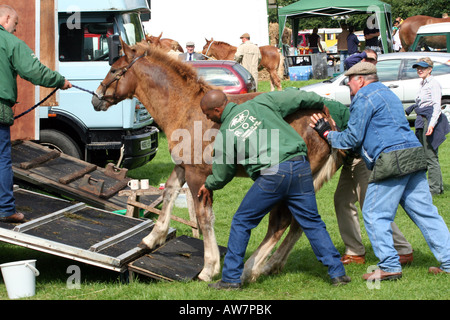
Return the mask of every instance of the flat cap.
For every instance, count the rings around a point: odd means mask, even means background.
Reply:
[[[249,40],[250,36],[249,33],[245,33],[239,38],[248,38]]]
[[[377,72],[376,66],[374,64],[367,62],[359,62],[349,69],[345,74],[346,76],[357,75],[363,75],[376,74]]]
[[[195,46],[194,42],[190,41],[186,43],[186,46]]]

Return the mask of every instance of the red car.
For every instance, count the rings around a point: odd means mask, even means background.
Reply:
[[[252,76],[248,71],[237,62],[229,60],[199,60],[185,62],[192,64],[197,70],[199,76],[212,85],[219,87],[222,87],[223,92],[230,94],[240,94],[254,92],[257,90],[254,78]]]

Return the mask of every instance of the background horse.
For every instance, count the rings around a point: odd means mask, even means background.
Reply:
[[[200,107],[200,101],[204,94],[214,88],[199,78],[196,72],[190,65],[171,58],[162,51],[143,43],[130,47],[122,42],[124,55],[113,64],[109,72],[97,90],[98,97],[93,97],[92,103],[96,111],[106,111],[110,106],[128,98],[137,97],[145,106],[167,136],[170,151],[176,165],[167,182],[163,194],[163,205],[159,216],[150,234],[144,238],[139,246],[152,249],[164,243],[169,229],[170,217],[174,203],[182,186],[186,181],[192,194],[198,225],[203,235],[204,249],[204,267],[198,276],[200,280],[209,281],[220,272],[220,257],[213,227],[214,223],[214,214],[211,206],[200,201],[196,196],[208,175],[213,171],[207,159],[212,153],[211,133],[211,129],[217,129],[218,125],[204,117]],[[243,282],[255,280],[260,274],[268,274],[279,271],[284,265],[291,250],[303,232],[290,213],[285,204],[280,203],[270,213],[268,230],[266,236],[258,248],[246,262],[242,278]],[[342,157],[335,149],[331,150],[329,146],[309,125],[311,114],[319,110],[300,110],[290,115],[286,119],[299,133],[307,143],[309,160],[311,165],[316,190],[335,173],[342,163]],[[240,103],[254,97],[259,93],[253,93],[244,95],[231,95],[228,100]],[[291,229],[275,253],[268,259],[271,252],[289,225]],[[180,150],[180,137],[188,147]],[[326,117],[328,108],[324,107]]]
[[[261,54],[260,69],[265,68],[269,73],[272,92],[276,86],[278,91],[282,90],[281,85],[281,80],[283,72],[283,58],[276,47],[267,45],[259,47]],[[206,42],[202,52],[206,56],[214,58],[218,60],[234,60],[234,56],[238,48],[227,43],[219,41],[209,40],[205,38]]]
[[[429,24],[437,23],[450,22],[450,18],[436,18],[428,16],[418,15],[407,18],[400,26],[399,34],[402,45],[402,51],[408,51],[410,47],[413,43],[415,39],[417,31],[421,26]],[[446,46],[445,38],[443,35],[442,37],[436,36],[431,45],[434,48],[445,48]]]
[[[146,35],[146,41],[151,44],[167,52],[171,50],[178,51],[181,53],[184,53],[184,51],[180,44],[176,41],[172,39],[166,38],[161,39],[162,35],[162,31],[161,34],[157,37],[149,35]]]

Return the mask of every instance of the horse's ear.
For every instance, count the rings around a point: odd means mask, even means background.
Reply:
[[[126,57],[130,60],[134,58],[135,53],[133,49],[125,43],[121,37],[120,36],[120,40],[123,52]]]
[[[159,34],[158,40],[161,39],[163,32],[161,32],[160,36]]]

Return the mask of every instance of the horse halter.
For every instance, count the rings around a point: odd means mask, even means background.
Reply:
[[[133,59],[129,64],[129,65],[121,69],[121,71],[111,80],[106,84],[102,84],[104,83],[102,81],[100,84],[103,88],[101,97],[97,97],[101,100],[107,100],[112,98],[113,100],[117,100],[116,93],[119,80],[123,77],[128,70],[140,59],[148,55],[146,51],[144,54]],[[113,94],[108,96],[106,95],[105,94],[108,89],[114,82],[117,82],[116,87]]]
[[[214,41],[213,39],[210,43],[206,52],[204,55],[207,56],[208,53],[211,47],[214,42]]]

